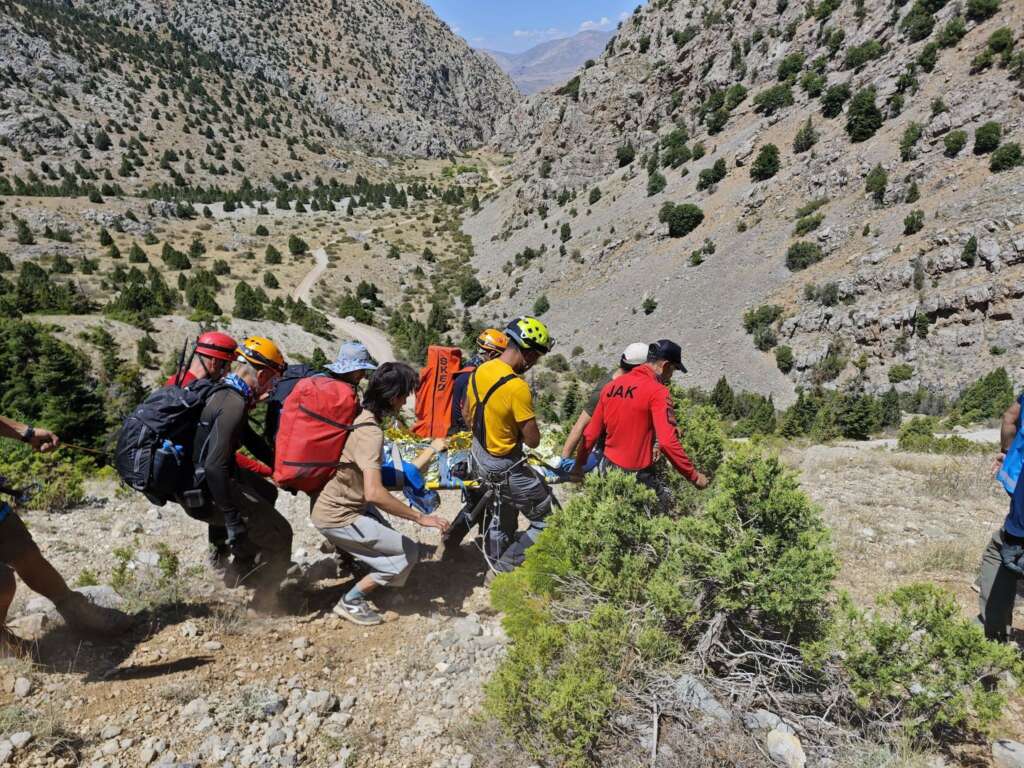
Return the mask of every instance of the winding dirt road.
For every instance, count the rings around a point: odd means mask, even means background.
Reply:
[[[378,363],[391,362],[397,359],[390,341],[385,333],[371,326],[325,313],[332,324],[338,337],[342,339],[353,339],[364,344],[372,356]],[[327,251],[321,247],[312,251],[315,261],[314,267],[305,276],[293,293],[293,298],[311,304],[311,295],[317,283],[327,269],[329,263]]]

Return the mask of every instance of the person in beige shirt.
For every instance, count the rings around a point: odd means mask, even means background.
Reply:
[[[387,363],[380,366],[370,378],[363,400],[363,410],[356,419],[341,455],[339,469],[313,502],[312,522],[331,544],[368,566],[372,571],[357,582],[335,606],[333,612],[343,618],[364,626],[379,624],[383,618],[367,604],[367,596],[381,586],[402,587],[419,559],[419,544],[391,528],[377,510],[446,532],[449,526],[447,521],[435,515],[425,515],[401,502],[387,490],[382,481],[381,460],[384,444],[382,423],[387,416],[398,412],[418,384],[418,376],[411,367],[400,363]],[[445,447],[442,439],[430,448],[434,452]],[[426,462],[432,454],[424,453],[415,463]]]

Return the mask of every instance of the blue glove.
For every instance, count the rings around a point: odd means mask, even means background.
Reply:
[[[560,474],[568,475],[572,473],[576,466],[576,460],[573,458],[562,458],[559,464],[558,469]]]

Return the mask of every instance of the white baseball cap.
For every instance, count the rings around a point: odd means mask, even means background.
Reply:
[[[631,343],[624,351],[621,359],[620,364],[631,366],[639,366],[647,361],[650,344],[644,343]]]

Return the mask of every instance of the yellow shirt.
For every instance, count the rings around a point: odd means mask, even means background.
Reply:
[[[498,389],[486,403],[484,415],[486,442],[485,449],[494,456],[510,455],[521,443],[519,424],[536,418],[529,385],[518,375]],[[478,398],[482,400],[497,382],[508,375],[514,375],[513,369],[499,358],[480,365],[471,376],[467,391],[467,400],[471,428],[474,423]]]

